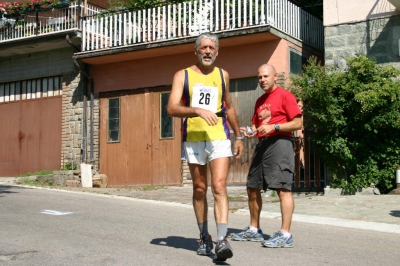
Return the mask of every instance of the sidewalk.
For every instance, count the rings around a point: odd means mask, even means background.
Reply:
[[[298,194],[294,193],[295,203],[295,209],[293,221],[322,224],[394,233],[400,234],[400,195],[375,195],[371,194],[367,195],[341,195],[336,192],[325,196],[312,194]],[[44,188],[47,189],[66,191],[77,193],[91,193],[95,195],[99,195],[111,197],[126,197],[132,200],[150,200],[160,204],[181,204],[191,206],[192,202],[192,186],[185,186],[183,187],[166,187],[155,189],[149,186],[147,190],[132,187],[114,188],[90,188],[60,187]],[[229,207],[231,213],[235,213],[247,215],[249,214],[248,210],[246,188],[243,184],[236,186],[228,186]],[[280,211],[279,198],[268,193],[263,193],[263,210],[261,216],[266,218],[281,219]],[[14,185],[14,178],[0,178],[0,186]],[[209,206],[213,208],[213,198],[209,187],[207,198],[208,196]]]

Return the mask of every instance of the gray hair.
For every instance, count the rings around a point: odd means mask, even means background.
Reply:
[[[215,42],[217,49],[219,49],[219,41],[217,35],[214,35],[216,34],[209,32],[205,32],[207,33],[202,33],[201,36],[200,34],[196,40],[195,47],[196,51],[198,47],[199,46],[202,39],[208,39]]]

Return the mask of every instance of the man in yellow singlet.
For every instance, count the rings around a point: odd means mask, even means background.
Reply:
[[[218,36],[211,33],[203,33],[196,39],[195,52],[198,60],[196,64],[182,70],[177,71],[174,76],[167,111],[170,116],[183,118],[182,133],[182,146],[184,158],[188,163],[193,183],[193,206],[200,233],[200,239],[197,254],[202,255],[210,255],[213,248],[213,243],[208,231],[208,207],[206,195],[208,186],[207,181],[207,163],[209,163],[211,172],[211,185],[214,198],[214,212],[217,229],[217,239],[214,260],[223,261],[233,256],[233,251],[227,240],[228,216],[229,209],[226,188],[226,183],[231,155],[240,158],[244,148],[235,110],[232,104],[229,92],[229,73],[213,65],[218,54],[219,46]],[[236,136],[233,153],[231,147],[231,128]]]

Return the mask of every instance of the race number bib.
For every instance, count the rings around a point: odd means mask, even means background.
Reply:
[[[192,95],[192,107],[196,107],[204,109],[211,111],[215,113],[217,112],[218,100],[218,89],[219,88],[200,85],[195,85],[193,86]]]

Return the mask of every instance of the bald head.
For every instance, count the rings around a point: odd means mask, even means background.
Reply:
[[[264,64],[260,66],[258,70],[259,73],[264,71],[261,70],[267,70],[271,75],[275,75],[276,73],[275,67],[272,65],[268,64]]]
[[[276,84],[277,76],[275,68],[272,65],[268,64],[264,64],[259,67],[258,72],[258,82],[260,86],[266,93],[270,93],[271,92],[276,88]]]

